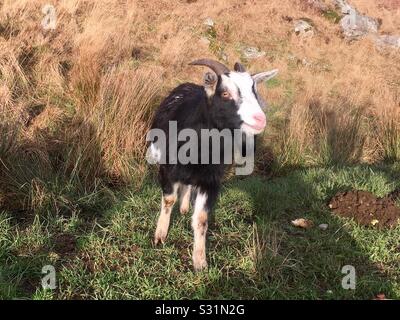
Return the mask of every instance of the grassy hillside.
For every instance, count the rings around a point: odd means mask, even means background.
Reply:
[[[41,9],[49,1],[29,0],[0,0],[0,298],[176,298],[180,297],[261,298],[370,298],[382,290],[390,297],[399,298],[399,229],[384,231],[359,227],[351,221],[333,218],[327,211],[326,202],[339,189],[355,187],[383,195],[398,186],[400,147],[400,51],[378,49],[370,37],[351,42],[343,38],[338,21],[341,12],[332,5],[322,14],[306,0],[205,1],[77,0],[53,1],[57,16],[55,30],[45,30],[41,23],[45,16]],[[269,124],[258,149],[256,175],[242,180],[227,178],[210,234],[209,249],[210,271],[205,274],[192,274],[190,267],[191,235],[189,217],[176,217],[167,244],[162,248],[152,249],[151,241],[161,193],[154,183],[154,169],[145,163],[145,137],[154,109],[169,90],[184,81],[201,82],[204,70],[187,64],[201,57],[217,59],[231,66],[239,60],[252,72],[275,68],[280,70],[279,77],[260,87],[261,94],[270,103],[267,113]],[[393,0],[351,0],[352,5],[381,22],[380,33],[400,34],[400,9]],[[356,292],[340,288],[341,266],[352,263],[360,273]],[[40,289],[41,267],[47,264],[56,265],[59,289],[46,292]],[[326,232],[316,229],[304,232],[290,227],[290,220],[303,215],[330,226]],[[315,31],[311,38],[294,33],[294,22],[301,18],[310,23]],[[256,59],[247,58],[244,50],[250,46],[265,54]],[[215,23],[211,28],[203,23],[208,17]]]

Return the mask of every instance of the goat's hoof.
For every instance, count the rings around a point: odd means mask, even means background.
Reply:
[[[204,259],[200,259],[202,260],[193,261],[193,264],[195,272],[198,272],[206,270],[208,268],[207,261]]]
[[[182,215],[186,215],[189,211],[189,207],[180,207],[180,212]]]
[[[161,243],[162,244],[164,244],[166,240],[167,234],[167,233],[162,230],[156,230],[156,232],[154,238],[154,244],[157,245]]]

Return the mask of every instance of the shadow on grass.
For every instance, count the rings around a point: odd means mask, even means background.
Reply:
[[[100,144],[98,143],[96,130],[91,124],[76,116],[72,121],[65,119],[52,129],[34,129],[32,141],[14,140],[10,148],[0,155],[0,214],[1,225],[0,236],[4,244],[0,249],[0,298],[31,298],[40,286],[43,275],[40,270],[46,265],[58,266],[65,261],[73,259],[78,251],[77,237],[91,231],[103,211],[112,203],[113,194],[97,177],[101,176],[105,171],[102,161]]]
[[[399,175],[394,166],[358,166],[351,167],[298,170],[283,176],[270,179],[259,177],[234,178],[225,183],[209,229],[208,250],[209,272],[197,275],[192,272],[190,253],[193,240],[189,217],[180,217],[175,209],[167,245],[155,249],[151,244],[159,207],[159,190],[150,180],[140,193],[133,193],[111,204],[103,201],[104,193],[97,193],[91,198],[73,188],[67,203],[73,203],[77,211],[66,215],[62,210],[21,224],[21,220],[11,223],[3,232],[7,242],[1,249],[1,297],[6,298],[46,298],[45,294],[40,290],[41,268],[48,264],[55,265],[60,272],[61,285],[50,297],[70,298],[128,298],[279,299],[370,299],[382,291],[390,298],[398,298],[399,292],[393,285],[398,272],[392,270],[395,263],[389,258],[394,252],[388,245],[394,247],[399,236],[398,231],[380,231],[359,227],[350,221],[331,216],[326,202],[337,192],[354,188],[367,190],[382,196],[395,188]],[[342,268],[347,265],[354,266],[356,273],[356,290],[342,289]],[[313,228],[306,230],[294,228],[289,221],[302,217],[310,219],[316,224]],[[68,193],[62,191],[56,199],[64,199]],[[324,231],[317,227],[324,222],[329,228]],[[9,236],[18,230],[15,239]],[[49,210],[39,211],[44,215]]]
[[[204,298],[269,299],[371,299],[383,291],[387,297],[398,298],[398,292],[393,291],[393,281],[398,276],[391,274],[391,268],[396,264],[392,261],[385,266],[384,261],[379,261],[381,255],[383,260],[385,253],[383,248],[373,250],[381,246],[379,242],[381,237],[389,239],[397,234],[390,231],[379,231],[357,226],[353,222],[344,220],[332,215],[327,205],[330,198],[338,192],[354,188],[363,188],[378,194],[387,192],[399,174],[389,167],[381,166],[377,167],[360,166],[351,168],[341,168],[300,170],[283,177],[270,180],[255,178],[236,179],[226,185],[219,207],[235,202],[235,197],[250,197],[252,205],[251,215],[236,218],[254,226],[251,245],[254,273],[238,268],[234,273],[224,269],[218,278],[208,285]],[[349,273],[341,269],[346,266],[355,267],[355,290],[342,288],[342,281],[349,283],[344,277]],[[311,219],[315,224],[313,228],[305,230],[294,227],[290,221],[299,218]],[[320,230],[318,224],[328,224],[328,230]],[[215,225],[210,227],[211,233],[221,232]],[[370,172],[377,172],[379,179],[374,180]],[[250,250],[240,245],[237,250]],[[378,255],[372,260],[373,253]],[[238,266],[244,262],[237,261]],[[216,213],[218,218],[220,207]]]

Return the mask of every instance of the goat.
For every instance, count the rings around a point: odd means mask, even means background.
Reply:
[[[277,74],[277,70],[268,71],[250,75],[240,63],[236,63],[232,72],[226,66],[216,61],[207,59],[200,59],[189,64],[209,67],[216,74],[206,73],[204,86],[197,85],[192,83],[184,83],[175,88],[162,102],[155,114],[151,129],[159,129],[166,133],[170,130],[169,122],[176,121],[178,131],[187,128],[193,129],[197,133],[204,129],[231,130],[241,130],[242,134],[252,137],[262,132],[266,125],[266,117],[261,107],[263,103],[257,92],[257,83],[270,79]],[[158,220],[154,238],[154,244],[164,243],[167,237],[172,209],[180,193],[180,211],[182,215],[189,211],[191,192],[195,193],[194,212],[192,218],[192,226],[194,233],[194,241],[192,258],[194,268],[197,272],[207,267],[206,254],[206,234],[208,226],[208,217],[214,206],[218,195],[226,164],[182,163],[179,160],[175,163],[169,162],[168,158],[166,163],[160,164],[158,176],[162,191],[161,211]],[[161,150],[152,142],[149,149],[156,159],[160,159]],[[179,148],[183,145],[178,141],[169,140],[165,147],[167,155],[172,142]],[[222,145],[217,152],[231,152],[231,150],[225,150]]]

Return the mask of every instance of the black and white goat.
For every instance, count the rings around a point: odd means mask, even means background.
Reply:
[[[174,89],[158,108],[153,121],[152,129],[160,129],[168,135],[170,121],[176,121],[178,130],[189,128],[199,132],[204,129],[231,130],[240,129],[243,134],[253,136],[262,132],[266,124],[266,117],[261,107],[262,102],[257,92],[257,83],[272,78],[277,74],[277,70],[268,71],[250,75],[240,63],[235,64],[234,71],[230,71],[226,66],[216,61],[207,59],[195,60],[191,65],[206,66],[213,70],[215,74],[207,73],[205,79],[205,86],[201,86],[191,83],[185,83]],[[195,193],[194,211],[192,219],[192,225],[194,232],[193,262],[195,271],[207,267],[206,256],[206,234],[208,226],[208,217],[216,201],[226,165],[222,164],[181,163],[178,158],[177,163],[165,163],[159,165],[159,180],[162,190],[161,212],[159,216],[154,239],[155,244],[164,243],[167,236],[172,208],[180,193],[180,211],[183,215],[189,211],[191,192]],[[154,157],[159,158],[161,151],[152,143],[150,150],[154,153]],[[183,144],[178,141],[173,141],[179,148]],[[166,148],[167,153],[171,143],[169,139]],[[220,153],[226,152],[221,145]]]

